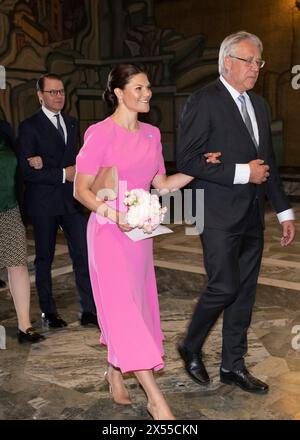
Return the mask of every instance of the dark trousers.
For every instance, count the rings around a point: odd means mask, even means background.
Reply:
[[[78,213],[58,216],[33,216],[32,219],[35,241],[35,248],[36,252],[35,265],[36,285],[39,298],[40,308],[43,313],[56,313],[56,305],[52,293],[52,286],[51,271],[55,250],[56,239],[58,228],[61,227],[67,240],[70,256],[72,260],[75,276],[75,280],[80,299],[81,311],[96,313],[90,281],[88,265],[86,235],[86,228],[87,224],[86,220],[82,214]]]
[[[201,237],[203,248],[204,262],[208,278],[208,284],[197,304],[190,323],[184,343],[190,351],[196,353],[200,351],[208,333],[223,310],[223,324],[222,367],[229,370],[236,370],[244,367],[244,356],[247,351],[247,332],[250,324],[252,311],[255,299],[256,289],[263,249],[263,229],[260,218],[257,201],[251,209],[245,231],[239,234],[206,228]]]

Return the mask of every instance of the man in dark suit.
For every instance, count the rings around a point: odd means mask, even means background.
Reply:
[[[17,150],[26,187],[25,198],[25,204],[33,225],[36,253],[35,263],[36,283],[42,315],[51,327],[62,327],[68,324],[58,315],[52,291],[51,268],[54,256],[57,232],[59,227],[63,230],[68,243],[69,252],[72,259],[76,283],[80,297],[81,311],[81,325],[89,324],[98,325],[89,276],[87,260],[86,231],[86,221],[73,196],[73,184],[75,169],[76,148],[78,137],[78,125],[75,119],[62,112],[65,102],[65,96],[64,85],[58,76],[51,74],[45,74],[37,81],[37,94],[42,107],[37,113],[20,124],[17,140]],[[39,169],[34,168],[29,158],[33,156],[41,156],[42,164]]]
[[[268,385],[252,376],[245,366],[244,357],[247,351],[247,332],[250,324],[263,248],[264,210],[265,194],[269,199],[283,228],[281,244],[287,247],[295,238],[294,215],[282,188],[273,152],[270,125],[270,112],[265,99],[248,90],[253,89],[264,62],[261,57],[263,43],[254,35],[243,31],[226,37],[220,48],[219,59],[220,78],[192,95],[188,100],[181,116],[177,158],[178,170],[194,177],[192,184],[195,194],[198,189],[204,189],[204,230],[201,236],[205,266],[208,277],[208,284],[195,309],[185,337],[178,347],[179,352],[185,363],[185,369],[192,379],[200,384],[206,384],[210,380],[202,359],[201,348],[211,328],[223,311],[223,340],[220,378],[222,383],[237,385],[247,392],[264,393],[268,392]],[[207,164],[202,154],[219,150],[221,154],[221,164]]]

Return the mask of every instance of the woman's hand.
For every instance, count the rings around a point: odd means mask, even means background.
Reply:
[[[121,231],[124,232],[128,232],[132,230],[133,229],[127,222],[126,216],[126,212],[118,212],[117,217],[117,224]]]
[[[210,152],[203,155],[206,157],[206,162],[209,163],[217,164],[222,162],[217,158],[221,156],[221,152]]]
[[[39,156],[35,156],[27,158],[29,164],[32,168],[37,169],[42,169],[43,167],[43,162],[41,157]]]

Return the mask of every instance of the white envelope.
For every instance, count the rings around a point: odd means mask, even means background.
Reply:
[[[165,226],[161,225],[160,225],[151,233],[146,233],[141,229],[137,227],[128,232],[124,233],[133,241],[138,241],[150,238],[163,234],[173,233],[173,231]]]

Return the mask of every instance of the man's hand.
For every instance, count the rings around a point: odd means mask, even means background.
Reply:
[[[207,163],[211,163],[215,164],[217,163],[221,163],[221,161],[217,158],[221,156],[221,152],[210,152],[203,155],[206,157],[206,161]]]
[[[290,245],[293,241],[295,237],[296,234],[295,221],[293,220],[282,221],[282,228],[283,232],[282,237],[280,242],[281,246],[286,246]]]
[[[73,182],[75,177],[75,166],[73,165],[74,166],[69,166],[65,168],[65,170],[66,180],[70,182]]]
[[[261,184],[267,181],[267,179],[269,176],[269,167],[268,165],[264,165],[264,161],[260,159],[256,159],[249,162],[250,170],[250,175],[249,182],[257,184]]]
[[[33,156],[28,158],[27,159],[27,160],[30,166],[31,167],[35,169],[42,169],[43,167],[43,162],[41,157],[39,156]]]

